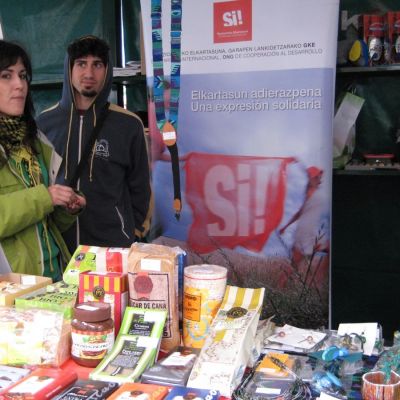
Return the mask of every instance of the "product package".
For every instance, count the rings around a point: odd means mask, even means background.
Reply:
[[[299,328],[286,324],[282,327],[276,327],[273,335],[270,336],[265,340],[269,342],[264,345],[271,349],[299,352],[307,352],[316,351],[323,343],[327,336],[327,333],[306,329]]]
[[[370,66],[373,66],[382,64],[385,62],[384,51],[384,38],[385,34],[384,17],[378,14],[363,14],[363,38],[368,47],[368,62]]]
[[[6,388],[17,382],[30,373],[31,371],[28,369],[18,367],[14,367],[10,366],[0,365],[0,392]]]
[[[265,380],[256,378],[254,379],[250,379],[244,383],[239,386],[237,390],[235,390],[236,395],[235,398],[239,400],[245,399],[266,400],[272,399],[271,400],[291,398],[293,397],[289,397],[291,393],[294,388],[294,380],[269,379]],[[303,399],[308,397],[297,397],[295,398]]]
[[[17,309],[26,309],[37,308],[61,312],[63,313],[65,319],[70,320],[72,317],[72,311],[77,299],[77,293],[57,292],[48,292],[46,287],[38,290],[38,291],[21,296],[15,299],[15,305]]]
[[[137,383],[126,383],[121,385],[118,390],[111,395],[107,400],[161,400],[165,398],[169,391],[169,388],[165,386]]]
[[[115,339],[114,330],[114,323],[111,317],[111,308],[110,304],[101,302],[86,302],[77,304],[74,310],[74,318],[71,323],[72,332],[72,339],[71,358],[78,364],[87,367],[96,367],[105,356],[112,348]]]
[[[178,346],[164,358],[160,360],[154,365],[146,370],[141,377],[141,382],[145,383],[160,384],[174,386],[185,386],[195,361],[200,351],[199,349],[180,346]]]
[[[59,281],[52,284],[46,286],[46,289],[47,293],[62,293],[76,296],[77,298],[78,293],[79,285],[71,284],[69,284],[63,281]]]
[[[119,335],[112,349],[94,370],[90,374],[90,378],[95,380],[115,382],[120,384],[123,383],[137,381],[143,372],[154,360],[159,347],[160,339],[153,337],[126,335]]]
[[[131,247],[128,258],[129,305],[134,307],[146,309],[158,309],[167,310],[168,313],[161,344],[161,349],[167,352],[180,344],[179,319],[178,296],[178,273],[177,252],[167,246],[141,243],[134,243]]]
[[[220,396],[218,391],[216,390],[201,389],[188,387],[174,387],[165,398],[165,400],[184,400],[188,399],[193,400],[218,400]]]
[[[209,388],[219,390],[222,396],[230,397],[234,389],[240,382],[242,378],[253,347],[265,289],[261,288],[257,289],[233,287],[228,285],[221,305],[211,325],[210,333],[205,342],[191,372],[187,385],[191,387],[202,388]]]
[[[150,310],[128,306],[125,311],[119,334],[146,336],[161,338],[167,314],[167,310],[153,309]]]
[[[65,388],[77,379],[77,374],[73,371],[65,371],[60,369],[44,368],[38,368],[15,384],[9,387],[0,394],[0,400],[16,399],[33,400],[41,400],[52,399]]]
[[[167,310],[160,310],[156,309],[152,310],[146,310],[139,308],[131,307],[127,307],[125,311],[123,320],[120,331],[120,335],[147,336],[157,338],[160,344],[167,315]],[[158,355],[159,347],[154,354],[154,359],[150,361],[149,366],[153,365]]]
[[[227,280],[227,268],[217,265],[201,264],[188,266],[184,270],[183,321],[183,342],[185,346],[199,348],[203,346],[205,339],[208,335],[212,320],[216,314],[221,303],[225,292]]]
[[[400,11],[388,11],[385,15],[385,28],[386,26],[385,35],[385,59],[388,64],[396,64],[400,63]]]
[[[0,307],[0,364],[21,365],[44,365],[59,366],[60,362],[65,361],[59,358],[59,353],[67,345],[63,340],[68,338],[68,331],[63,331],[63,317],[62,313],[46,310],[37,309],[17,310],[13,308],[5,307]]]
[[[31,293],[52,283],[51,278],[25,274],[13,273],[6,274],[0,275],[0,306],[10,306],[14,305],[15,300],[17,297]]]
[[[79,245],[75,251],[63,274],[63,280],[69,284],[79,284],[79,274],[86,271],[109,272],[127,273],[127,259],[129,251],[129,248],[123,248],[101,247],[95,246]]]
[[[125,274],[113,272],[106,272],[88,271],[86,272],[82,272],[79,276],[79,302],[81,303],[89,301],[98,301],[108,303],[111,305],[111,314],[114,321],[115,335],[117,335],[119,331],[122,319],[128,300],[128,286],[127,275]]]
[[[71,385],[54,398],[54,400],[102,400],[108,398],[114,391],[118,389],[119,385],[115,383],[109,382],[104,382],[87,379],[78,379]]]
[[[300,399],[307,398],[306,394],[309,390],[305,382],[309,382],[313,379],[315,363],[311,363],[307,356],[273,352],[266,353],[262,359],[257,363],[256,367],[251,370],[235,390],[234,395],[235,399],[253,399],[264,400],[282,398],[296,398]]]

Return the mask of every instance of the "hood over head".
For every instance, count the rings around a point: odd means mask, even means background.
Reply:
[[[70,109],[71,103],[73,103],[76,109],[75,95],[71,79],[72,69],[70,57],[67,51],[64,61],[64,79],[62,92],[62,96],[60,102],[60,106],[63,108]],[[113,67],[110,54],[110,51],[108,51],[108,63],[106,66],[106,72],[105,77],[102,88],[97,95],[93,100],[96,112],[100,110],[108,100],[111,91],[113,74]],[[83,40],[89,37],[86,36],[81,38],[76,41]],[[88,55],[95,55],[89,53]]]

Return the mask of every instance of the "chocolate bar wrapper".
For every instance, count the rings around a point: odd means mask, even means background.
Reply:
[[[60,369],[44,368],[38,368],[18,382],[8,388],[0,394],[0,400],[16,399],[33,400],[43,400],[52,399],[65,388],[77,379],[77,374],[73,371],[65,371]]]
[[[118,389],[119,385],[116,383],[108,382],[104,382],[87,379],[79,379],[53,399],[56,400],[100,400],[108,398],[114,391]]]
[[[161,339],[152,337],[119,335],[112,349],[94,370],[90,374],[91,379],[121,383],[137,381],[142,373],[150,364],[154,359]]]
[[[107,399],[110,400],[162,400],[168,394],[169,390],[168,386],[163,386],[150,384],[136,383],[125,383],[115,392]]]
[[[158,384],[164,384],[174,386],[185,386],[195,361],[200,351],[199,349],[180,346],[178,346],[164,358],[160,360],[153,366],[147,369],[142,375],[140,382]]]

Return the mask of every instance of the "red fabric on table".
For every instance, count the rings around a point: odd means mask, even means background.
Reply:
[[[89,379],[89,375],[93,368],[84,367],[78,364],[71,358],[68,360],[63,364],[62,363],[61,369],[67,371],[71,370],[77,373],[78,377],[78,379]]]

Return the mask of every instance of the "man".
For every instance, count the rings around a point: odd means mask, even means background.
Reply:
[[[116,105],[107,103],[112,83],[112,67],[109,56],[109,46],[105,41],[93,36],[86,36],[76,40],[69,45],[64,65],[64,81],[61,101],[38,116],[37,124],[53,143],[57,152],[63,156],[63,162],[56,183],[69,183],[81,160],[83,167],[75,186],[85,194],[87,202],[86,211],[79,216],[76,224],[63,236],[71,252],[80,244],[108,247],[129,247],[134,241],[143,237],[148,232],[151,193],[149,167],[143,125],[140,119],[134,114]],[[84,154],[94,127],[99,120],[103,109],[108,109],[108,113],[100,129],[93,146],[84,158]]]

